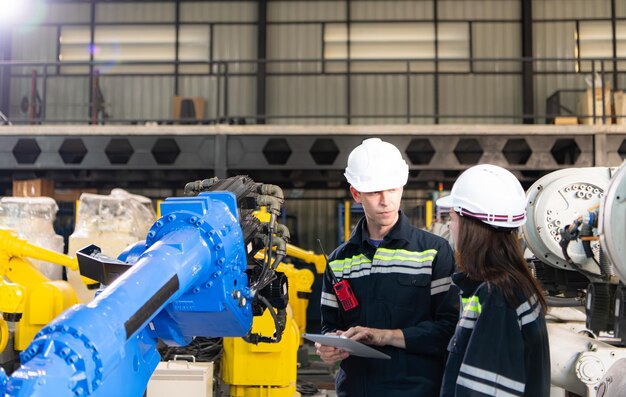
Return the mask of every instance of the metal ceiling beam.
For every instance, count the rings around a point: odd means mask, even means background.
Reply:
[[[409,187],[429,187],[438,182],[451,183],[463,169],[478,163],[492,163],[511,169],[523,181],[530,182],[545,173],[560,168],[617,165],[626,157],[626,127],[533,125],[501,126],[492,125],[474,126],[443,125],[435,126],[269,126],[5,126],[0,129],[0,173],[21,178],[29,175],[50,176],[59,182],[60,186],[81,184],[110,185],[129,183],[151,187],[169,187],[176,182],[167,177],[162,181],[151,178],[154,173],[173,175],[229,176],[233,174],[250,174],[269,183],[279,183],[285,186],[338,188],[344,183],[343,172],[350,151],[366,137],[379,136],[396,145],[404,155],[410,167]],[[0,187],[8,188],[6,179]]]

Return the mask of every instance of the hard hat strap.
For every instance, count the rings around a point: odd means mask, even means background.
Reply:
[[[466,216],[477,219],[482,221],[493,222],[515,222],[524,219],[525,213],[517,215],[501,215],[485,213],[479,213],[473,212],[461,207],[455,207],[454,210],[462,216]]]

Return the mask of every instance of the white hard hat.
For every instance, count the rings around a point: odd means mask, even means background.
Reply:
[[[474,218],[492,226],[508,228],[516,228],[526,223],[526,198],[525,193],[518,179],[509,171],[501,167],[488,164],[482,164],[470,168],[461,174],[454,184],[450,195],[438,199],[436,203],[438,206],[452,208],[461,215]]]
[[[378,138],[371,138],[365,140],[350,153],[344,175],[349,183],[359,192],[375,192],[403,187],[407,183],[408,177],[408,166],[397,147]]]

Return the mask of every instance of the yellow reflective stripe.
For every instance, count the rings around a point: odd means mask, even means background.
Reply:
[[[437,250],[433,249],[429,249],[424,251],[418,252],[404,250],[400,249],[394,250],[383,248],[378,248],[373,258],[382,261],[390,261],[395,260],[419,263],[421,263],[434,260]]]
[[[342,264],[346,262],[350,262],[355,260],[358,259],[365,258],[367,257],[363,254],[360,254],[355,256],[343,259],[337,259],[330,262],[330,264]]]
[[[403,261],[422,263],[423,262],[430,261],[434,260],[435,256],[431,256],[416,258],[407,257],[398,255],[391,256],[387,257],[388,256],[383,256],[375,255],[373,259],[377,259],[381,261],[402,260]]]
[[[413,257],[415,256],[436,255],[438,251],[435,249],[430,249],[418,252],[414,251],[410,251],[401,249],[399,249],[377,248],[376,254],[383,254],[387,253],[392,254],[402,254]]]
[[[334,272],[339,271],[346,270],[364,263],[372,263],[365,255],[357,255],[357,256],[341,260],[335,260],[330,262],[329,265]]]
[[[473,296],[469,298],[462,298],[463,311],[471,311],[475,312],[479,314],[481,313],[482,307],[477,296]]]

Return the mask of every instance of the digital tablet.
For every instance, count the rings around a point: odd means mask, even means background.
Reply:
[[[301,336],[313,342],[318,342],[323,345],[336,347],[348,352],[352,355],[362,357],[384,359],[390,359],[390,356],[379,351],[367,345],[342,336],[333,335],[311,334],[306,333]]]

